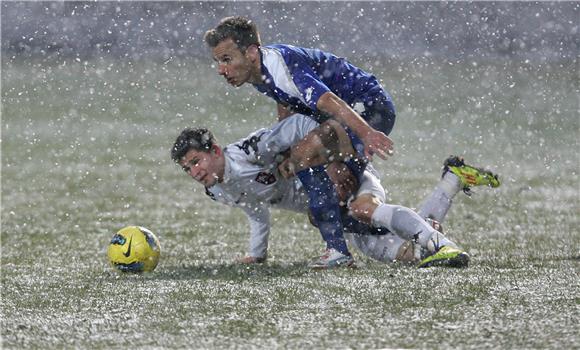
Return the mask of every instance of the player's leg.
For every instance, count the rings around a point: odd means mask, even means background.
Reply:
[[[344,236],[348,242],[356,247],[364,254],[379,261],[388,262],[396,261],[418,263],[421,258],[421,251],[413,240],[406,240],[384,228],[371,226],[355,219],[351,216],[345,214],[342,219],[345,232]],[[341,202],[346,202],[348,198],[358,193],[358,203],[362,203],[361,199],[366,198],[375,206],[359,206],[356,210],[363,211],[370,216],[378,205],[385,201],[386,195],[377,177],[372,174],[374,170],[370,165],[368,170],[369,175],[365,176],[360,186],[357,180],[345,163],[333,162],[327,168],[327,172],[336,186]],[[367,222],[371,221],[370,217]]]
[[[373,227],[368,224],[370,220],[366,223],[356,219],[352,214],[352,205],[350,205],[348,215],[343,215],[343,220],[345,232],[345,236],[350,243],[356,247],[365,255],[382,262],[391,262],[398,261],[400,262],[415,263],[419,261],[419,250],[415,251],[415,245],[413,241],[406,240],[383,227]],[[356,188],[356,192],[352,191],[353,187],[349,187],[351,198],[357,195],[358,203],[362,203],[360,198],[364,198],[378,206],[381,203],[385,201],[386,195],[384,190],[380,183],[378,176],[374,175],[375,170],[369,165],[361,178],[360,182]],[[370,206],[366,206],[365,208],[359,207],[358,210],[370,211],[375,210]],[[343,173],[350,174],[352,182],[354,176],[343,166]],[[349,180],[347,175],[343,175],[343,179],[338,179],[338,181],[345,181],[345,176]]]
[[[342,220],[345,232],[344,236],[347,241],[359,249],[363,254],[379,261],[386,262],[400,261],[398,262],[417,263],[419,260],[419,251],[415,249],[416,245],[413,242],[404,240],[400,237],[381,228],[375,228],[356,220],[349,216],[345,215]],[[347,200],[353,196],[359,188],[358,181],[347,166],[341,162],[333,162],[327,166],[327,173],[335,185],[341,205],[346,205]],[[382,187],[370,188],[364,186],[366,192],[374,192],[377,197],[384,198],[384,192]],[[311,223],[315,224],[311,215],[309,216]]]
[[[471,188],[474,186],[488,186],[493,188],[501,186],[497,175],[488,170],[478,168],[465,164],[463,158],[454,156],[450,156],[444,163],[442,178],[431,194],[422,204],[418,212],[424,218],[430,218],[442,223],[451,205],[453,197],[462,189],[466,194],[471,195]],[[444,248],[434,254],[427,256],[419,263],[419,267],[426,267],[436,265],[444,264],[448,259],[453,258],[454,252],[450,252],[448,248]]]
[[[420,260],[416,254],[415,246],[412,241],[406,241],[397,235],[390,232],[382,235],[365,234],[345,232],[345,236],[348,242],[355,246],[360,252],[367,256],[379,261],[388,263],[393,262],[416,263]]]
[[[471,195],[471,188],[474,186],[487,186],[495,188],[501,185],[497,175],[488,170],[467,165],[462,158],[455,156],[451,156],[444,161],[442,178],[433,191],[423,202],[420,206],[418,212],[421,217],[434,219],[439,222],[443,222],[447,213],[451,206],[453,198],[462,190],[467,194]]]
[[[354,262],[344,239],[340,211],[339,201],[336,188],[322,165],[312,166],[316,164],[325,164],[334,159],[353,152],[349,139],[341,125],[334,121],[330,121],[315,129],[297,144],[292,147],[289,160],[285,161],[279,168],[281,173],[288,175],[296,174],[304,186],[309,198],[309,209],[312,217],[327,245],[326,253],[311,264],[310,268],[321,269],[343,265],[350,266]]]
[[[366,195],[362,195],[352,202],[350,207],[354,217],[375,227],[383,227],[396,234],[406,240],[415,240],[423,247],[431,251],[436,251],[438,247],[444,245],[456,247],[458,246],[436,230],[427,222],[413,210],[404,206],[382,203],[372,196]]]
[[[292,146],[289,157],[279,166],[280,173],[287,178],[291,177],[303,170],[321,165],[327,164],[333,161],[339,161],[353,157],[355,152],[350,139],[342,125],[336,121],[332,120],[328,120],[312,131],[303,139],[293,146]]]
[[[327,245],[325,254],[313,262],[310,267],[316,269],[323,269],[342,265],[347,266],[352,265],[353,261],[344,238],[337,188],[331,180],[323,165],[312,166],[316,164],[326,164],[335,154],[339,154],[347,141],[344,136],[340,136],[337,132],[345,133],[341,126],[334,121],[315,129],[297,144],[292,147],[289,160],[285,163],[290,165],[290,173],[296,172],[296,176],[300,179],[309,197],[309,208],[312,219],[320,231]]]
[[[301,182],[308,198],[309,211],[323,238],[326,243],[327,252],[332,253],[323,255],[319,262],[326,268],[339,265],[352,264],[352,257],[343,236],[343,230],[339,202],[336,189],[325,170],[324,166],[315,166],[315,167],[299,171],[296,175]],[[273,134],[280,134],[282,139],[285,136],[306,135],[307,138],[315,130],[320,130],[319,124],[312,129],[312,123],[303,123],[284,125],[292,118],[288,118],[278,124],[278,130]],[[294,125],[306,129],[296,129],[291,127]]]
[[[331,180],[334,184],[336,189],[341,206],[346,207],[347,202],[357,191],[359,187],[359,183],[358,179],[354,176],[348,167],[342,162],[333,162],[327,165],[326,170]]]
[[[374,190],[369,191],[368,188],[382,188],[377,178],[366,170],[361,183],[361,188],[358,195],[355,200],[350,203],[350,209],[351,215],[360,221],[375,227],[385,228],[402,238],[405,241],[412,241],[417,243],[428,254],[432,255],[437,253],[443,249],[445,253],[445,264],[449,266],[466,266],[470,257],[464,252],[452,241],[440,232],[436,230],[420,216],[411,209],[398,205],[392,205],[384,203],[384,199]]]
[[[430,218],[443,224],[443,222],[452,204],[454,196],[461,190],[459,178],[455,175],[451,173],[446,173],[436,186],[428,197],[422,202],[417,211],[420,216],[424,218]]]
[[[356,228],[350,226],[350,232],[345,233],[351,242],[364,254],[380,261],[387,262],[397,261],[414,263],[419,261],[418,251],[416,251],[414,242],[391,232],[384,234],[370,233],[375,229],[367,225],[371,223],[370,216],[368,220],[359,221]],[[374,95],[352,106],[371,127],[388,135],[393,129],[396,117],[395,107],[387,93],[381,90]],[[373,176],[375,180],[369,181],[368,175],[359,175],[360,188],[357,192],[354,207],[350,204],[351,218],[354,210],[354,216],[361,218],[363,212],[371,216],[376,207],[385,201],[386,196],[377,176]],[[364,154],[364,145],[352,135],[349,135],[358,155]],[[370,175],[375,171],[371,166],[366,166]]]
[[[345,225],[345,237],[348,243],[355,246],[365,255],[382,262],[393,262],[418,263],[421,261],[424,250],[412,240],[406,240],[384,228],[377,227],[373,227],[356,220],[351,216],[347,216],[342,218]],[[433,227],[439,231],[439,228]]]
[[[422,248],[423,260],[419,267],[425,267],[435,265],[443,265],[453,267],[466,267],[469,261],[469,255],[457,246],[458,245],[442,233],[437,230],[415,212],[407,207],[396,205],[381,203],[372,210],[365,209],[366,212],[372,213],[371,218],[372,226],[379,227],[383,227],[396,234],[404,240],[415,242]],[[430,257],[429,261],[424,259]]]
[[[326,244],[326,250],[334,250],[345,256],[344,260],[349,263],[352,258],[344,239],[338,195],[335,187],[322,165],[314,168],[309,169],[298,172],[297,175],[305,189],[309,199],[309,210],[315,224],[318,228]],[[327,259],[319,263],[332,264]]]
[[[343,162],[332,162],[326,167],[326,171],[334,186],[339,203],[344,206],[347,200],[358,187],[358,182]],[[325,254],[311,263],[310,267],[316,269],[325,269],[336,265],[351,266],[354,261],[348,251],[348,255],[340,251],[336,246],[346,246],[346,241],[342,235],[340,240],[334,237],[325,237],[323,233],[323,237],[327,243],[327,250]],[[320,227],[319,223],[314,216],[312,210],[310,210],[309,217],[311,223],[319,228],[322,234],[324,230]],[[344,224],[341,219],[341,224]],[[330,245],[328,242],[332,242]]]

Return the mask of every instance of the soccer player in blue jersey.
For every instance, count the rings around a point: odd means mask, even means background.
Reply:
[[[261,46],[258,29],[251,20],[243,17],[229,17],[221,20],[217,27],[205,33],[205,41],[210,46],[220,74],[232,85],[237,87],[249,82],[259,91],[274,99],[278,104],[278,115],[280,120],[295,112],[307,115],[322,123],[321,128],[332,134],[336,124],[323,123],[332,119],[342,124],[346,129],[357,154],[345,154],[345,163],[358,178],[366,166],[364,159],[370,159],[374,153],[384,159],[391,154],[393,144],[388,136],[395,123],[395,110],[390,96],[381,86],[375,77],[350,63],[344,59],[320,50],[295,47],[290,45],[279,45]],[[322,166],[326,147],[324,133],[317,130],[293,147],[296,151],[281,169],[285,176],[297,175],[307,190],[310,197],[310,210],[327,244],[327,249],[337,251],[346,257],[350,256],[342,235],[338,202],[333,185]],[[327,253],[323,256],[341,256]]]
[[[382,87],[374,76],[351,64],[346,60],[324,51],[297,47],[289,45],[276,45],[262,46],[257,28],[251,20],[243,17],[226,17],[216,27],[205,34],[206,43],[211,47],[213,56],[218,65],[218,73],[224,77],[228,83],[236,87],[248,83],[252,84],[256,89],[277,101],[280,120],[293,112],[311,116],[319,122],[334,118],[349,128],[364,143],[364,154],[368,157],[375,153],[384,158],[392,151],[392,142],[387,136],[392,130],[395,120],[395,109],[391,97]],[[358,114],[353,108],[360,110]]]

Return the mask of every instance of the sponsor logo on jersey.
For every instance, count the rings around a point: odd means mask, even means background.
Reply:
[[[273,184],[276,180],[275,176],[271,173],[267,172],[259,172],[255,179],[256,182],[261,183],[267,185]]]
[[[312,98],[312,94],[314,90],[314,87],[310,87],[306,89],[305,90],[305,99],[307,103],[311,103],[310,102]]]
[[[261,139],[265,132],[260,133],[262,134],[256,135],[255,135],[243,141],[241,145],[240,144],[236,144],[237,147],[241,150],[243,150],[248,156],[250,153],[250,148],[252,149],[254,153],[258,153],[258,143]]]

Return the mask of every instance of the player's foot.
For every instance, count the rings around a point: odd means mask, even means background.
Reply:
[[[257,257],[249,256],[239,257],[235,259],[236,262],[240,264],[249,264],[247,265],[256,264],[260,264],[266,262],[267,258],[267,255],[263,257]]]
[[[418,268],[422,268],[436,266],[440,266],[460,268],[467,267],[470,259],[469,255],[465,252],[459,249],[447,246],[443,246],[436,252],[428,257],[424,259],[419,263]]]
[[[474,186],[488,186],[494,188],[499,187],[501,184],[497,175],[486,169],[478,168],[465,164],[463,157],[451,156],[444,161],[443,176],[448,172],[451,172],[459,178],[463,187],[463,191],[470,196],[471,192],[470,189]]]
[[[318,270],[334,268],[341,267],[354,267],[354,258],[350,255],[346,255],[332,248],[326,249],[325,254],[308,265],[310,269]]]

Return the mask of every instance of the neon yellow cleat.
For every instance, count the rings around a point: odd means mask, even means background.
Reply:
[[[470,188],[474,186],[488,186],[494,188],[499,187],[501,184],[497,175],[488,170],[467,165],[465,163],[463,157],[451,156],[444,161],[443,175],[449,171],[458,176],[463,186],[463,191],[470,196],[471,193]]]
[[[465,252],[459,249],[447,246],[442,246],[437,252],[430,256],[424,259],[419,263],[418,268],[423,268],[435,266],[441,266],[458,268],[462,268],[467,267],[470,259],[469,255]]]

